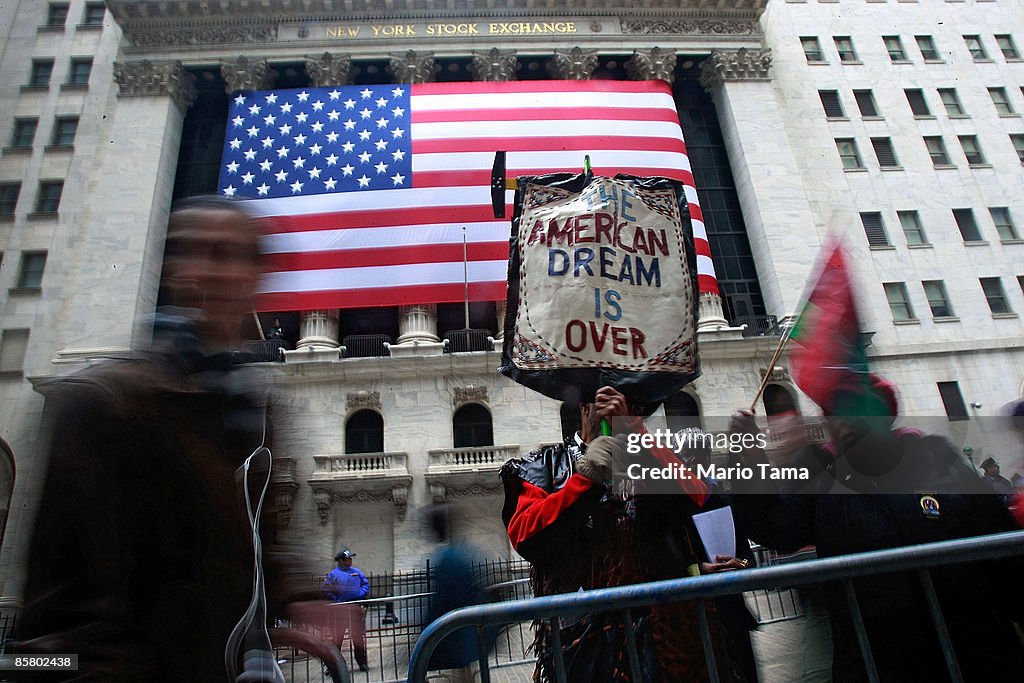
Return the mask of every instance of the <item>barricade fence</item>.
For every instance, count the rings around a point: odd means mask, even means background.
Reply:
[[[705,599],[726,595],[836,581],[840,582],[845,593],[869,681],[879,681],[868,638],[862,623],[853,578],[897,572],[915,571],[927,600],[929,615],[921,615],[922,629],[930,622],[944,655],[946,667],[953,682],[963,680],[931,578],[931,568],[1024,555],[1024,531],[1011,532],[848,555],[694,577],[463,608],[446,614],[426,627],[415,646],[409,665],[409,683],[420,683],[426,680],[428,662],[435,648],[449,634],[460,628],[471,627],[476,629],[482,652],[484,627],[523,623],[544,619],[552,621],[554,662],[557,681],[565,682],[565,666],[558,637],[560,620],[564,617],[589,613],[611,612],[620,614],[625,625],[632,680],[641,680],[631,610],[653,605],[687,601],[695,601],[709,679],[713,683],[719,680],[704,603]],[[481,683],[490,683],[490,659],[482,654],[478,664]]]

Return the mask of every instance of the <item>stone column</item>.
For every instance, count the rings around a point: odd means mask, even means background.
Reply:
[[[596,50],[585,50],[579,47],[575,47],[570,50],[556,50],[553,58],[548,64],[548,70],[556,79],[569,80],[591,80],[598,65],[598,55]]]
[[[400,306],[399,310],[400,314],[399,325],[400,335],[397,340],[397,344],[430,343],[436,343],[440,341],[437,335],[437,310],[435,304],[416,304]]]
[[[767,49],[750,51],[742,48],[735,51],[714,50],[702,66],[701,82],[712,97],[719,117],[723,137],[733,168],[739,200],[741,205],[768,312],[778,316],[782,322],[795,311],[806,282],[807,264],[815,262],[820,246],[814,214],[805,194],[800,166],[794,156],[792,144],[788,141],[786,116],[770,83],[771,52]],[[787,244],[785,251],[769,249],[772,244]],[[795,225],[805,238],[793,240]]]
[[[349,84],[351,71],[351,57],[347,54],[333,54],[326,52],[316,57],[306,56],[305,60],[306,70],[314,87],[343,86]]]
[[[503,344],[507,302],[506,300],[495,301],[496,305],[497,334],[495,338],[498,345]]]
[[[397,83],[419,83],[432,82],[440,70],[440,66],[436,65],[433,52],[417,52],[410,50],[404,53],[397,53],[391,54],[388,69]]]
[[[61,221],[66,229],[58,231],[50,252],[51,262],[66,264],[68,281],[66,332],[67,346],[58,352],[54,362],[74,362],[148,342],[151,334],[150,317],[156,306],[165,237],[185,112],[195,99],[194,76],[185,70],[180,62],[139,60],[114,63],[113,78],[118,88],[116,105],[111,106],[101,134],[109,139],[95,155],[89,189],[77,207],[61,207]],[[82,249],[82,244],[103,244],[103,249]]]
[[[501,50],[495,47],[486,52],[473,52],[472,60],[468,68],[473,75],[475,81],[502,82],[515,80],[518,64],[515,51],[509,50]]]
[[[225,60],[221,62],[221,73],[226,83],[226,90],[229,94],[241,90],[265,90],[272,87],[276,72],[270,68],[266,59],[250,59],[244,56],[240,56],[231,61]]]
[[[337,351],[339,343],[339,318],[336,310],[314,310],[303,312],[300,322],[300,338],[296,346],[296,353],[302,351]]]

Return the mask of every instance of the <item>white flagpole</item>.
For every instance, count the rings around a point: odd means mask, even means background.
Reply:
[[[468,260],[467,231],[466,226],[463,226],[463,235],[464,279],[464,303],[465,325],[465,330],[470,328],[469,301],[468,276]]]

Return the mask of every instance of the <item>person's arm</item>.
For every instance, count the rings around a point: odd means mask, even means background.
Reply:
[[[339,601],[340,597],[338,593],[338,578],[336,573],[337,569],[332,569],[327,575],[321,586],[321,593],[328,599],[334,601]]]
[[[370,585],[368,579],[362,571],[357,569],[357,573],[359,581],[359,586],[356,593],[355,600],[360,600],[368,597],[370,590]]]

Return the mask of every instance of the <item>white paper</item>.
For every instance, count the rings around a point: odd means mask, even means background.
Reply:
[[[700,537],[710,562],[716,562],[717,555],[732,557],[736,556],[736,540],[735,529],[732,511],[730,505],[706,512],[695,514],[692,518]]]

